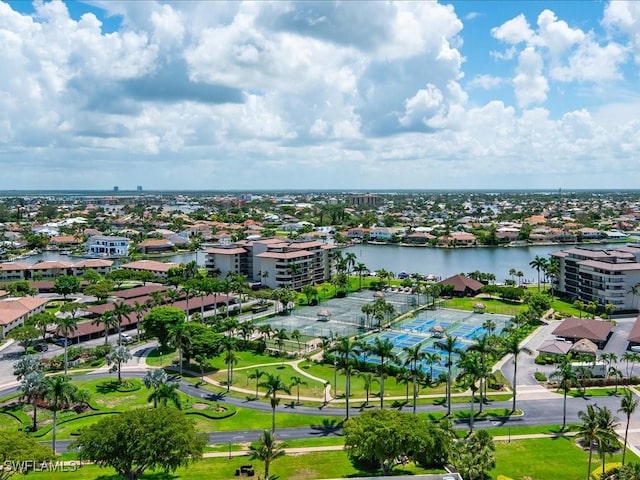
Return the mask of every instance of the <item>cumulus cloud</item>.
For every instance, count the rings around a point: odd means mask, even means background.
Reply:
[[[500,62],[512,62],[513,74],[467,70],[465,42],[474,41],[452,6],[431,2],[139,2],[94,0],[92,6],[105,12],[72,17],[63,2],[36,2],[34,15],[21,14],[0,2],[0,59],[8,75],[0,76],[0,162],[4,162],[0,188],[102,188],[123,183],[125,178],[149,188],[330,188],[383,187],[443,188],[480,187],[509,179],[568,174],[573,179],[582,172],[603,172],[602,164],[627,170],[629,152],[640,147],[640,128],[635,118],[640,102],[631,97],[622,116],[603,106],[595,112],[582,107],[556,111],[545,104],[555,85],[619,80],[636,42],[636,7],[616,1],[606,7],[603,22],[617,41],[570,25],[547,9],[531,24],[522,14],[487,32],[506,49],[492,54]],[[504,97],[505,85],[511,85],[516,98]],[[497,172],[493,181],[485,172]]]

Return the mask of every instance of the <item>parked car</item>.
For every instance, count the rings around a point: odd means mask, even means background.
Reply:
[[[34,345],[33,346],[34,350],[35,350],[38,352],[44,352],[48,351],[48,345],[45,343],[38,343]]]
[[[72,342],[66,338],[58,338],[54,343],[57,345],[62,347],[71,345]]]
[[[126,333],[121,333],[120,338],[120,343],[124,344],[128,344],[133,342],[134,340],[132,336]]]

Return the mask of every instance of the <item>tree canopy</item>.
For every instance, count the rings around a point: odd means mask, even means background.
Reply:
[[[158,307],[153,309],[143,320],[143,325],[145,332],[157,338],[160,344],[162,349],[166,349],[170,340],[172,331],[176,325],[185,321],[185,312],[180,309],[172,307]]]
[[[193,422],[189,420],[179,411],[174,408],[161,407],[154,409],[138,409],[107,417],[95,424],[81,429],[79,436],[72,446],[79,449],[78,458],[82,460],[90,460],[103,467],[111,467],[128,480],[137,480],[148,469],[162,469],[168,472],[173,472],[177,469],[202,456],[207,440],[205,435],[197,433]]]
[[[25,433],[4,430],[0,438],[0,460],[4,468],[0,470],[0,480],[4,480],[9,478],[15,474],[26,474],[29,467],[48,461],[53,459],[53,453],[51,449],[39,443],[36,439],[28,437]]]
[[[69,295],[80,291],[81,285],[79,279],[75,277],[66,275],[64,276],[60,276],[55,279],[54,286],[55,292],[61,295],[65,298]]]

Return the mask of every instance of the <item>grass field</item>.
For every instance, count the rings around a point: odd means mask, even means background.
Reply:
[[[492,298],[482,298],[481,302],[485,305],[487,313],[491,313],[505,315],[515,315],[525,310],[527,306],[518,302],[513,302]],[[452,298],[441,301],[439,305],[446,308],[472,311],[474,304],[478,303],[479,299],[472,297],[452,297]]]
[[[559,478],[566,480],[582,480],[586,476],[588,453],[577,446],[573,437],[563,437],[554,439],[531,439],[508,442],[504,441],[496,441],[496,467],[491,474],[491,478],[496,479],[499,474],[515,479],[526,477],[536,480],[545,480]],[[327,478],[352,477],[375,474],[377,472],[365,472],[352,465],[345,451],[331,451],[283,456],[272,464],[271,473],[282,479],[309,480]],[[205,478],[214,478],[218,480],[231,480],[235,478],[235,470],[241,465],[252,464],[256,471],[256,476],[262,472],[262,463],[251,459],[247,456],[230,458],[212,458],[200,460],[186,469],[179,469],[175,475],[166,476],[161,473],[144,475],[143,480],[199,480]],[[67,478],[73,478],[79,480],[118,480],[111,469],[102,469],[89,465],[71,473],[31,473],[29,477],[38,480],[57,480]],[[332,445],[340,445],[341,438],[324,438],[314,443],[308,440],[285,442],[288,447]],[[394,470],[394,474],[404,473],[408,475],[430,472],[411,465],[403,467],[397,466]],[[616,454],[607,458],[607,462],[619,461],[620,455]],[[598,468],[599,458],[595,454],[591,470]],[[632,452],[628,452],[628,460],[634,462],[639,460]],[[225,451],[222,446],[211,450]]]

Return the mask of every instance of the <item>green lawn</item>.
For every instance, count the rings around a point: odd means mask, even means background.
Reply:
[[[257,370],[265,372],[265,376],[261,377],[259,382],[265,381],[267,374],[275,375],[279,376],[286,385],[290,385],[292,376],[299,377],[308,384],[300,386],[300,396],[317,397],[320,402],[323,396],[323,383],[315,381],[302,375],[296,371],[289,365],[276,365],[258,367]],[[257,368],[239,370],[234,369],[232,385],[236,387],[255,391],[256,380],[248,378]],[[226,384],[227,378],[227,372],[226,367],[215,374],[209,377],[215,380]],[[297,395],[297,387],[291,387],[291,395]],[[264,389],[259,388],[259,392],[264,395]]]
[[[534,480],[544,480],[558,478],[565,480],[582,480],[586,477],[588,461],[588,453],[577,446],[575,438],[569,437],[561,437],[554,439],[532,439],[508,442],[496,442],[496,468],[492,473],[494,478],[501,474],[514,479],[529,477]],[[594,454],[592,466],[592,471],[601,464],[598,455]],[[607,462],[620,462],[621,454],[616,454],[607,458]],[[629,450],[627,456],[628,461],[637,462],[638,458]]]
[[[551,308],[553,308],[555,312],[559,312],[567,316],[582,317],[588,315],[584,312],[582,312],[575,308],[572,303],[567,302],[561,299],[554,297],[551,303]]]
[[[491,298],[484,298],[480,299],[472,297],[455,297],[441,301],[439,306],[446,308],[473,311],[473,305],[480,301],[485,305],[487,313],[490,313],[514,316],[522,311],[526,310],[527,306],[518,302],[513,302]]]

